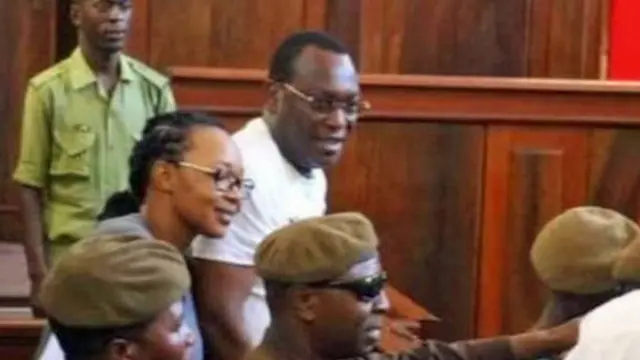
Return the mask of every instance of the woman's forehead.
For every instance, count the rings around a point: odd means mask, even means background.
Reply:
[[[226,163],[233,167],[242,166],[242,161],[239,149],[229,135],[222,130],[217,128],[213,128],[192,132],[188,147],[185,153],[185,159],[196,161],[202,165],[212,165],[220,163]]]

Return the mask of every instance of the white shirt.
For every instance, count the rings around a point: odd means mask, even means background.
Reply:
[[[566,355],[565,360],[635,360],[640,359],[640,290],[636,290],[612,300],[600,306],[585,316],[581,323],[578,344]]]
[[[240,149],[245,168],[245,177],[254,181],[255,187],[249,198],[243,201],[241,212],[235,217],[224,239],[210,239],[199,237],[193,242],[191,250],[194,257],[243,266],[254,266],[254,253],[258,246],[268,234],[298,219],[324,215],[326,208],[326,196],[327,188],[325,173],[319,169],[314,169],[309,177],[303,176],[283,157],[273,139],[267,125],[261,117],[250,121],[232,137]],[[254,346],[258,345],[270,320],[269,310],[266,304],[265,291],[262,281],[258,279],[254,285],[250,296],[244,305],[244,325],[251,342]]]

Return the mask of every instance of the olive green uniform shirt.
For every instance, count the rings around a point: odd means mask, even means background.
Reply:
[[[80,50],[76,49],[70,57],[30,79],[26,93],[23,117],[19,158],[13,179],[24,185],[42,189],[44,197],[44,218],[46,234],[54,246],[65,248],[92,231],[98,214],[111,194],[127,187],[129,170],[128,161],[133,146],[139,137],[147,119],[158,113],[175,110],[175,103],[168,79],[145,65],[124,55],[120,56],[120,78],[110,96],[102,89]]]

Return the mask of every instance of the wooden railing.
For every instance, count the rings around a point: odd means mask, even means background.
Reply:
[[[31,360],[38,346],[45,321],[32,319],[12,320],[0,319],[0,359],[7,360]]]

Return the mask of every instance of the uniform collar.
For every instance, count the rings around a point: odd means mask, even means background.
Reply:
[[[70,57],[69,62],[71,70],[71,84],[74,90],[77,90],[86,86],[97,82],[96,76],[89,66],[80,48],[76,48]],[[119,55],[120,71],[120,80],[126,83],[134,80],[133,71],[125,55]]]

